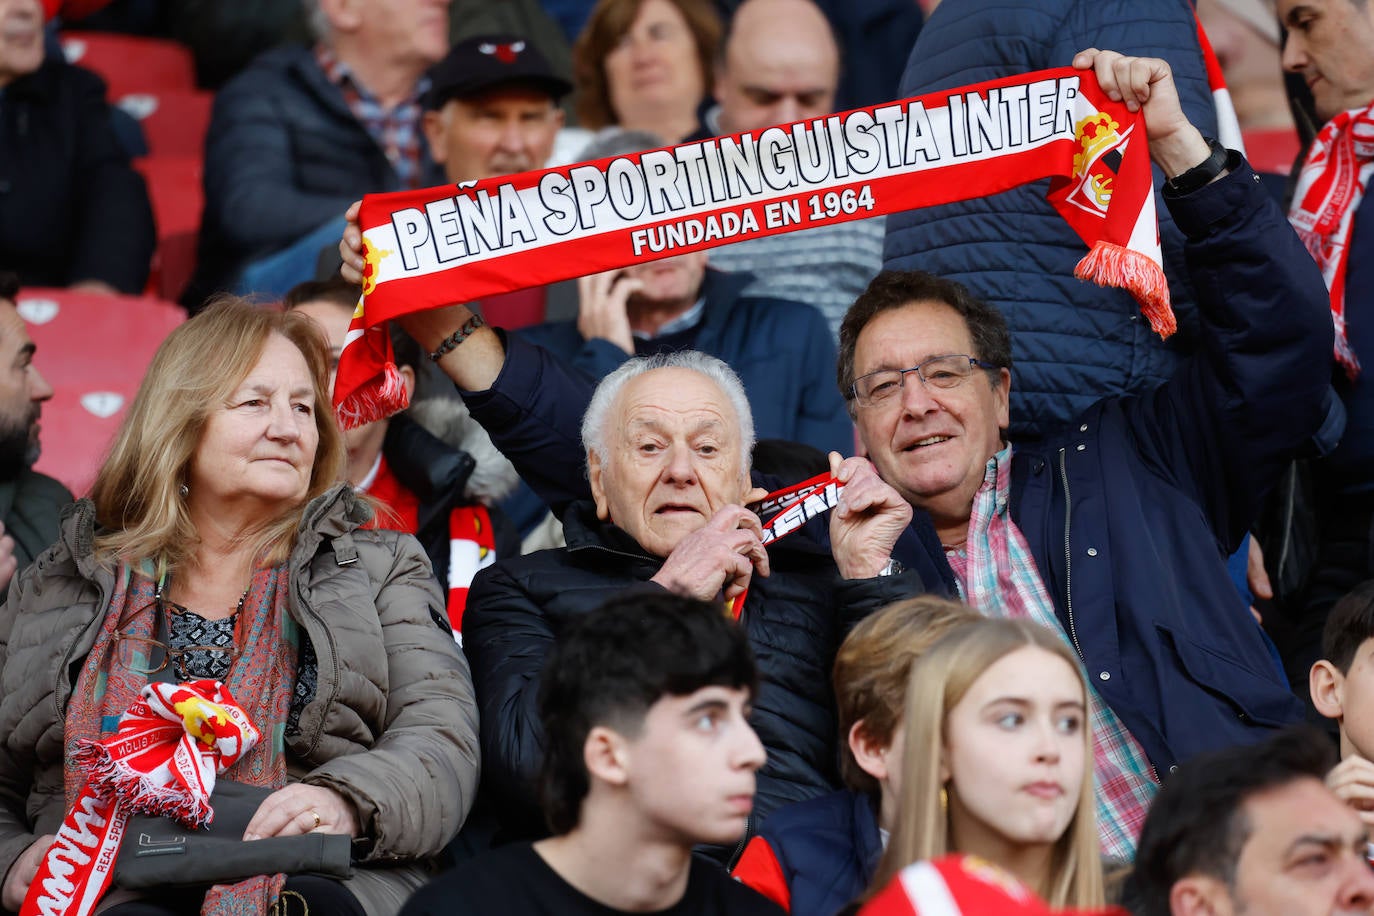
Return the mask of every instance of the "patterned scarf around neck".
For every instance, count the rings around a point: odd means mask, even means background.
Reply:
[[[1315,139],[1299,174],[1288,218],[1321,269],[1330,293],[1330,304],[1335,331],[1334,357],[1353,382],[1360,372],[1359,360],[1348,342],[1345,324],[1345,288],[1349,247],[1354,221],[1374,166],[1374,106],[1344,111],[1327,123]]]
[[[1010,515],[1010,497],[1012,446],[1006,445],[988,461],[983,485],[976,494],[963,555],[949,556],[965,602],[986,616],[1007,619],[1027,619],[1056,633],[1078,657],[1078,648],[1058,616],[1027,540]],[[1136,844],[1148,807],[1159,787],[1144,750],[1082,671],[1088,697],[1099,841],[1104,855],[1129,861],[1134,858]]]
[[[238,651],[226,684],[249,719],[263,734],[263,739],[222,775],[226,778],[253,785],[280,788],[286,784],[284,732],[296,677],[299,633],[286,610],[289,592],[285,566],[256,569],[235,628]],[[101,630],[75,684],[65,721],[64,786],[69,807],[74,804],[88,776],[75,753],[82,741],[97,741],[114,733],[120,717],[139,696],[149,677],[119,663],[116,633],[156,639],[156,581],[143,571],[120,564]],[[231,885],[217,885],[207,892],[202,912],[206,916],[243,916],[266,912],[281,890],[284,875],[259,876]]]

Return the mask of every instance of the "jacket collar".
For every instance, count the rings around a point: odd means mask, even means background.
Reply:
[[[371,505],[359,496],[348,483],[339,483],[307,504],[303,511],[297,527],[297,546],[293,554],[304,548],[312,541],[317,544],[321,539],[343,537],[369,522],[373,516]],[[313,554],[313,545],[308,551]]]
[[[63,61],[52,57],[47,57],[37,70],[30,74],[17,78],[5,87],[2,98],[6,100],[24,98],[36,99],[42,101],[55,97],[58,93],[59,67],[70,66]]]
[[[755,278],[753,274],[746,271],[723,271],[708,267],[705,273],[701,289],[701,297],[705,299],[705,317],[702,329],[703,333],[723,326],[744,290]]]
[[[283,48],[281,53],[285,56],[285,69],[295,76],[309,93],[322,105],[339,115],[355,119],[339,86],[331,82],[326,73],[319,64],[312,49],[304,46],[292,45]]]
[[[600,520],[596,514],[595,504],[589,500],[580,500],[570,504],[563,514],[564,538],[569,552],[597,550],[607,551],[633,559],[659,564],[663,563],[663,558],[652,555],[641,546],[626,532],[613,524]]]
[[[369,503],[359,497],[347,483],[339,483],[306,505],[298,526],[297,546],[293,551],[293,556],[306,548],[311,556],[321,539],[345,536],[370,521],[374,514]],[[60,539],[73,558],[80,572],[85,578],[94,579],[99,574],[94,549],[96,515],[93,502],[88,498],[81,498],[64,509],[60,529]]]
[[[388,465],[399,481],[425,504],[440,500],[453,501],[462,497],[475,465],[474,459],[466,453],[452,447],[403,414],[392,418],[387,429],[382,450]]]

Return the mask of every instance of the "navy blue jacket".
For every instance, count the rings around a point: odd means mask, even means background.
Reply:
[[[1333,383],[1347,410],[1347,425],[1338,448],[1324,460],[1320,472],[1332,492],[1368,494],[1374,487],[1374,257],[1368,256],[1374,253],[1374,205],[1366,195],[1356,214],[1352,231],[1345,289],[1345,312],[1347,337],[1362,365],[1362,371],[1352,383],[1343,368],[1337,367]]]
[[[1012,331],[1016,381],[1011,393],[1011,436],[1017,441],[1062,427],[1101,397],[1146,390],[1170,377],[1180,360],[1198,346],[1195,300],[1183,261],[1183,237],[1161,204],[1159,215],[1166,270],[1180,330],[1166,342],[1153,333],[1129,293],[1075,280],[1072,268],[1087,252],[1083,242],[1046,200],[1047,181],[1038,181],[996,195],[889,215],[884,257],[886,269],[919,269],[961,282],[1004,312]],[[1206,135],[1216,136],[1216,117],[1189,0],[965,0],[938,6],[920,33],[901,83],[902,96],[922,94],[1046,68],[1068,66],[1076,52],[1091,47],[1165,58],[1170,63],[1185,115]],[[1156,188],[1164,178],[1155,168]]]
[[[700,328],[692,348],[720,358],[732,367],[743,382],[751,406],[758,438],[774,438],[806,443],[824,451],[836,450],[846,455],[853,447],[853,426],[834,381],[836,346],[827,324],[816,308],[799,302],[739,295],[753,278],[750,274],[707,270],[702,287],[705,309]],[[631,357],[605,338],[583,339],[574,321],[559,321],[522,329],[515,333],[555,354],[595,383]]]
[[[204,175],[205,195],[197,275],[182,301],[196,308],[207,294],[228,287],[246,264],[282,249],[328,221],[340,218],[350,203],[367,193],[401,190],[400,179],[382,149],[352,113],[339,88],[330,82],[309,48],[294,45],[277,48],[262,55],[217,93],[207,138]],[[447,180],[421,141],[421,186],[442,184]]]
[[[791,916],[832,916],[862,895],[876,870],[883,851],[873,800],[868,795],[850,790],[843,790],[779,809],[765,820],[751,846],[766,843],[787,885]],[[742,862],[735,875],[749,884]]]
[[[1199,297],[1200,347],[1169,382],[1142,396],[1104,399],[1085,412],[1063,438],[1013,449],[1011,510],[1093,684],[1162,772],[1202,751],[1262,740],[1267,730],[1301,719],[1303,712],[1226,573],[1225,558],[1236,549],[1290,456],[1318,431],[1325,418],[1333,335],[1324,285],[1313,262],[1255,174],[1233,154],[1234,173],[1184,198],[1168,201],[1177,224],[1187,236],[1187,263]]]

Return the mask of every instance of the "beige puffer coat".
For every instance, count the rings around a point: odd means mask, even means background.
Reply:
[[[291,615],[309,636],[318,657],[318,692],[300,715],[300,734],[286,740],[292,777],[338,791],[356,807],[363,832],[374,844],[347,885],[370,914],[393,914],[425,877],[424,864],[456,834],[471,805],[478,779],[477,714],[468,666],[448,630],[440,628],[445,606],[423,550],[410,534],[360,529],[372,512],[342,485],[307,505],[289,562]],[[37,835],[57,832],[64,814],[62,754],[64,719],[76,672],[92,645],[113,585],[113,572],[99,567],[93,557],[94,507],[84,499],[63,519],[61,539],[12,582],[6,605],[0,609],[0,877]]]

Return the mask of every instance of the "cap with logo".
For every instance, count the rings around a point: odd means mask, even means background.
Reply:
[[[556,101],[572,90],[571,83],[557,73],[528,39],[512,35],[485,35],[466,39],[454,45],[446,56],[429,70],[430,86],[424,97],[424,106],[431,110],[440,108],[450,99],[468,97],[505,85],[530,86],[546,92]]]

